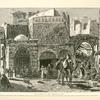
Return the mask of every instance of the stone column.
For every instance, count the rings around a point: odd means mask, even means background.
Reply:
[[[3,69],[3,60],[4,59],[0,60],[0,73],[2,74],[4,72]],[[3,51],[2,50],[3,44],[1,44],[0,47],[0,57],[3,57]]]
[[[9,47],[9,68],[11,68],[12,74],[11,78],[12,77],[16,77],[15,76],[14,63],[14,56],[15,48],[10,46]]]
[[[37,75],[38,69],[38,53],[37,46],[33,45],[30,47],[30,63],[32,70],[33,76],[33,78],[36,73]]]
[[[38,68],[38,72],[40,69],[40,58],[38,58],[38,62],[37,66]]]
[[[6,49],[6,68],[9,69],[9,46],[7,46]]]

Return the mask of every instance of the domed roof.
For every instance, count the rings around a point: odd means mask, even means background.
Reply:
[[[27,41],[28,39],[29,38],[22,34],[19,35],[14,38],[15,41]]]

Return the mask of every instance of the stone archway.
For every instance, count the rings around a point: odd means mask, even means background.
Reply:
[[[76,58],[79,57],[77,58],[81,57],[79,58],[83,60],[86,58],[88,58],[88,59],[92,56],[93,52],[93,48],[92,48],[91,44],[90,44],[86,42],[82,42],[80,46],[79,44],[79,48],[77,48],[76,53]]]
[[[78,64],[80,66],[82,61],[83,65],[84,63],[86,68],[89,64],[87,64],[88,62],[88,60],[91,66],[91,68],[95,67],[95,53],[94,46],[98,44],[98,37],[94,36],[90,34],[80,34],[75,36],[70,37],[70,42],[73,43],[74,47],[74,50],[75,60],[76,58],[75,62],[76,66],[75,64],[76,69],[75,67],[76,70],[81,67],[78,67]],[[77,59],[77,55],[75,54],[77,54],[77,50],[79,49],[83,42],[84,42],[88,43],[91,47],[91,49],[92,53],[91,53],[90,57],[89,57],[85,60],[83,60],[87,57],[84,57],[84,58],[80,60]],[[88,71],[87,68],[86,71]],[[90,72],[92,71],[91,69]],[[81,59],[82,57],[83,57],[82,55]],[[79,76],[78,74],[77,76]]]
[[[51,64],[55,64],[53,63],[56,59],[56,57],[55,53],[47,50],[48,51],[45,51],[41,53],[39,58],[40,62],[40,67],[42,65],[46,67],[47,65],[51,63]]]
[[[93,50],[92,45],[88,42],[82,42],[78,47],[76,51],[76,69],[77,67],[76,71],[77,75],[75,75],[79,78],[87,78],[85,79],[91,78],[90,71],[91,73],[91,70],[94,66],[94,61]]]
[[[79,47],[80,47],[83,42],[85,42],[91,45],[92,50],[92,54],[91,58],[94,59],[94,57],[95,51],[94,53],[95,49],[94,51],[94,46],[98,44],[98,37],[88,34],[81,34],[74,36],[70,37],[70,42],[73,43],[74,47],[74,53],[76,56],[76,52]]]
[[[55,66],[57,58],[55,53],[50,50],[46,50],[48,51],[41,52],[39,59],[40,63],[40,70],[42,65],[43,66],[46,68],[46,69],[48,73],[47,74],[47,78],[54,78],[52,79],[57,78],[57,69],[56,71]]]
[[[20,47],[20,49],[19,47],[15,54],[14,59],[14,64],[15,76],[18,77],[29,77],[29,74],[31,70],[30,63],[30,55],[28,50],[26,50],[28,49],[24,47]]]

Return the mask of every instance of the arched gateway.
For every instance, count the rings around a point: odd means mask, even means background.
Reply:
[[[40,60],[40,67],[42,65],[46,67],[49,65],[47,64],[54,64],[54,63],[56,59],[56,54],[53,52],[49,51],[45,51],[41,53],[39,58]]]
[[[76,60],[76,69],[75,67],[76,70],[85,69],[84,73],[87,74],[84,76],[86,77],[90,76],[86,73],[88,73],[92,72],[92,68],[96,67],[95,64],[95,54],[96,50],[95,52],[95,46],[98,45],[98,37],[91,34],[78,34],[80,35],[73,36],[70,38],[70,42],[73,43],[74,47],[74,53]],[[77,76],[79,76],[78,74]],[[81,74],[80,76],[82,76]]]
[[[16,51],[14,59],[14,64],[15,76],[18,77],[29,77],[29,73],[31,69],[30,66],[30,55],[28,50],[26,49],[28,48],[22,47],[21,47]]]

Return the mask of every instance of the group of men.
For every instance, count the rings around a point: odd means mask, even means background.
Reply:
[[[56,64],[56,68],[58,71],[58,75],[57,79],[58,83],[60,83],[60,79],[61,77],[61,81],[62,85],[66,84],[64,82],[65,77],[68,84],[71,84],[72,80],[72,74],[74,69],[73,65],[74,65],[72,60],[70,56],[68,54],[65,58],[59,59],[57,63]]]
[[[65,77],[67,81],[69,83],[71,83],[72,79],[73,65],[73,63],[71,57],[68,55],[67,54],[65,58],[60,58],[56,63],[55,68],[57,71],[57,82],[60,83],[61,81],[62,85],[64,85],[64,81]],[[41,66],[41,77],[42,79],[47,78],[47,75],[49,70],[47,70],[51,68],[50,64],[49,63],[47,67]]]

